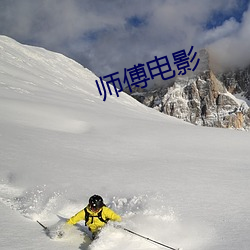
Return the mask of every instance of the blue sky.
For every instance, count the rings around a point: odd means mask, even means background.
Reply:
[[[62,53],[76,60],[100,76],[106,75],[132,66],[139,63],[145,63],[155,57],[169,55],[181,49],[189,50],[192,44],[196,51],[202,48],[209,48],[216,61],[222,64],[245,64],[250,63],[250,17],[249,0],[136,0],[46,0],[42,1],[24,0],[0,0],[0,34],[9,36],[20,42],[38,46]]]
[[[211,14],[211,18],[209,18],[206,24],[206,28],[209,29],[215,28],[218,26],[222,25],[226,19],[227,20],[231,18],[231,17],[235,18],[236,21],[240,23],[242,22],[242,18],[245,11],[246,12],[248,8],[249,1],[247,0],[239,0],[235,8],[232,8],[232,10],[228,12],[224,12],[223,9],[219,9],[212,12]]]

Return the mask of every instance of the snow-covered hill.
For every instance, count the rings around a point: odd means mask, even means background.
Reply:
[[[108,226],[102,232],[99,239],[91,244],[79,228],[75,226],[62,240],[51,240],[42,231],[41,227],[36,223],[37,219],[52,227],[59,219],[57,215],[68,218],[86,205],[90,195],[97,193],[103,196],[106,204],[123,217],[122,225],[136,232],[173,247],[181,247],[185,250],[210,250],[215,249],[226,250],[235,249],[248,250],[250,246],[249,234],[250,200],[249,133],[238,131],[197,127],[160,113],[142,105],[126,94],[121,93],[119,98],[108,96],[107,101],[103,103],[95,84],[96,76],[75,62],[61,55],[40,48],[24,46],[9,38],[0,36],[0,198],[1,224],[0,249],[79,249],[102,250],[106,249],[137,250],[163,249],[161,247],[121,230]]]

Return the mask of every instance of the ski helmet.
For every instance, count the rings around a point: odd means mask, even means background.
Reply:
[[[103,207],[104,204],[103,201],[102,197],[98,195],[94,195],[90,197],[89,201],[89,205],[91,209],[96,210],[97,210]]]

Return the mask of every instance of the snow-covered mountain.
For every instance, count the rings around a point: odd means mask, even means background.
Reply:
[[[225,73],[214,72],[213,68],[210,62],[209,55],[205,49],[199,52],[200,63],[195,73],[176,78],[172,83],[158,85],[148,90],[132,93],[133,97],[142,103],[159,111],[168,115],[173,116],[194,124],[199,125],[213,127],[232,128],[249,130],[250,126],[250,109],[248,105],[249,89],[250,84],[249,77],[249,69],[232,71]]]
[[[151,242],[109,225],[102,232],[97,240],[92,243],[84,235],[84,223],[70,229],[62,239],[49,239],[36,222],[37,218],[52,229],[59,219],[57,215],[67,218],[79,211],[87,204],[89,196],[96,193],[102,195],[106,204],[122,216],[123,220],[122,225],[131,230],[172,247],[180,247],[186,250],[210,250],[214,249],[227,250],[248,250],[250,245],[249,234],[250,203],[249,198],[250,193],[249,148],[250,134],[242,131],[216,129],[194,126],[144,106],[125,93],[120,93],[120,97],[109,96],[104,103],[97,90],[95,82],[96,76],[82,66],[62,55],[39,48],[22,45],[8,37],[0,36],[0,201],[1,221],[0,248],[5,250],[22,249],[55,249],[110,250],[163,249]]]
[[[216,74],[218,79],[225,84],[226,87],[229,92],[234,94],[235,95],[239,94],[241,98],[245,98],[249,105],[250,101],[250,65],[248,66],[243,68],[231,69],[226,70],[223,72],[219,72]]]

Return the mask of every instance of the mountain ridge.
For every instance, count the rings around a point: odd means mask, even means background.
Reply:
[[[151,89],[142,91],[137,88],[131,95],[146,106],[153,108],[165,114],[176,117],[196,125],[215,127],[241,129],[248,130],[250,126],[250,110],[246,100],[241,100],[250,96],[250,66],[243,70],[238,70],[220,73],[213,70],[211,65],[209,53],[206,49],[201,49],[198,54],[200,59],[199,65],[194,73],[189,73],[185,76],[177,77],[171,82],[154,85]],[[233,95],[238,93],[237,97]],[[129,94],[130,91],[125,92]]]

